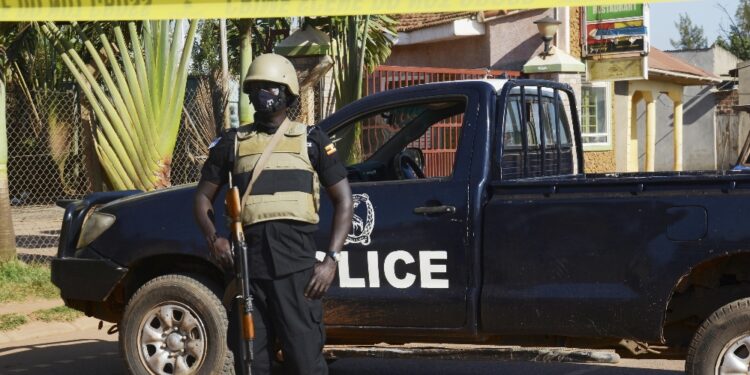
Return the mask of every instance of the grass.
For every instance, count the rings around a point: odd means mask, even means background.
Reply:
[[[34,264],[30,265],[17,260],[13,260],[0,265],[0,286],[0,303],[11,302],[22,302],[30,299],[39,298],[49,299],[59,297],[59,290],[51,283],[51,271],[49,266],[41,264]]]
[[[65,306],[59,306],[53,308],[38,310],[30,314],[30,317],[34,320],[45,322],[60,322],[58,321],[68,322],[72,321],[84,315],[79,311],[71,309]]]
[[[28,321],[27,317],[19,314],[10,313],[12,314],[4,314],[0,315],[0,332],[5,331],[11,330],[19,327],[22,325],[27,323]]]
[[[54,322],[70,322],[84,315],[83,313],[69,308],[65,306],[59,306],[53,308],[37,310],[27,316],[15,313],[4,314],[0,314],[0,332],[13,330],[32,321],[39,321],[47,323]]]
[[[13,260],[0,264],[0,303],[15,302],[22,302],[33,299],[50,299],[59,297],[59,289],[51,283],[51,271],[48,265],[42,264],[27,264],[17,260]],[[0,332],[12,330],[32,321],[51,322],[70,322],[84,315],[80,312],[61,305],[53,308],[34,311],[27,316],[15,313],[0,314]]]

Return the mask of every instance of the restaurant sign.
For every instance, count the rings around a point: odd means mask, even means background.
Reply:
[[[587,56],[639,52],[647,52],[648,46],[648,7],[641,4],[624,4],[622,5],[596,5],[586,6],[584,22],[582,29],[585,34],[583,38],[585,45],[584,51]]]

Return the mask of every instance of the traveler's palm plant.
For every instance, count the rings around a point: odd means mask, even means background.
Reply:
[[[127,23],[129,44],[120,25],[114,27],[115,41],[110,41],[105,32],[99,35],[99,48],[81,32],[85,47],[93,59],[97,75],[93,74],[67,39],[61,37],[60,29],[53,23],[47,22],[42,25],[43,32],[55,42],[60,51],[62,60],[73,75],[90,103],[98,121],[94,138],[97,155],[112,186],[118,190],[132,189],[149,190],[169,186],[171,162],[182,114],[188,70],[188,63],[196,30],[196,21],[190,21],[186,39],[183,32],[185,21],[151,21],[142,23],[142,32],[138,32],[136,23]]]

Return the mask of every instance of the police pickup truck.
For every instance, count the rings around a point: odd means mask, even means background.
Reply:
[[[348,168],[354,199],[354,222],[338,267],[338,276],[324,300],[329,343],[402,342],[475,342],[589,347],[623,345],[635,352],[659,352],[665,347],[686,357],[687,374],[748,374],[750,342],[750,230],[745,220],[750,212],[750,173],[738,171],[585,174],[575,96],[567,84],[530,80],[479,80],[429,84],[387,91],[360,100],[340,110],[319,124],[335,143],[339,153],[357,156]],[[227,317],[222,302],[227,276],[212,257],[191,213],[195,184],[144,193],[138,191],[95,193],[66,205],[58,253],[52,264],[52,277],[67,305],[102,320],[119,323],[121,350],[130,369],[137,373],[184,373],[203,368],[220,368],[227,350],[223,344]],[[332,205],[322,196],[318,248],[324,250],[331,223]],[[223,201],[216,199],[217,222],[223,219]]]

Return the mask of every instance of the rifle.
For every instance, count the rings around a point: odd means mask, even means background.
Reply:
[[[251,375],[251,364],[253,357],[254,325],[252,319],[253,306],[250,291],[250,280],[247,253],[247,245],[245,241],[241,217],[241,212],[245,201],[266,164],[270,155],[290,125],[291,121],[285,120],[279,127],[257,161],[252,173],[250,181],[242,199],[240,199],[239,187],[232,185],[232,173],[229,174],[229,187],[226,197],[226,213],[231,220],[230,229],[232,236],[232,246],[236,278],[239,282],[241,293],[237,299],[238,309],[242,314],[241,322],[243,339],[241,344],[242,348],[243,375]],[[235,156],[237,153],[238,142],[236,136],[234,140]]]
[[[239,283],[241,293],[235,299],[238,305],[237,311],[241,313],[241,317],[240,322],[242,330],[241,354],[243,375],[251,375],[251,364],[253,360],[253,343],[255,335],[252,317],[253,309],[252,295],[250,293],[250,286],[248,261],[247,256],[247,245],[245,241],[240,214],[241,212],[241,204],[239,190],[237,186],[233,186],[228,189],[225,202],[226,206],[226,211],[231,221],[230,225],[231,239],[231,243],[234,261],[234,270],[236,274],[236,278]]]

